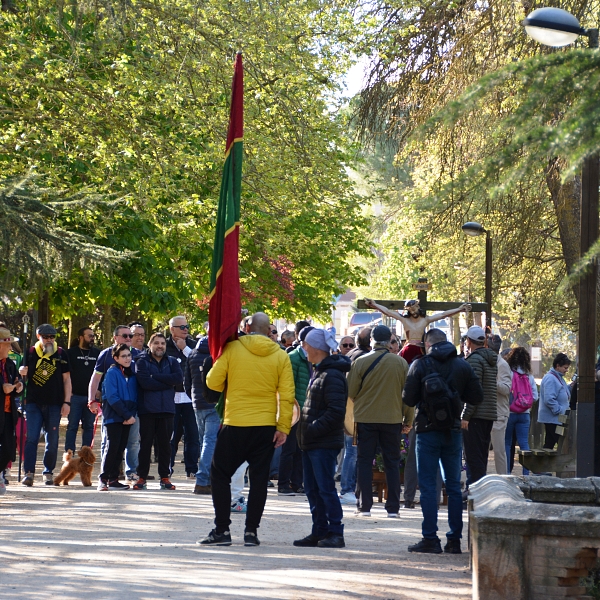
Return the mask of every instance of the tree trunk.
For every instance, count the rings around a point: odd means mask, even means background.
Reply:
[[[74,344],[77,345],[78,343],[78,331],[82,328],[86,327],[90,327],[92,320],[89,315],[85,315],[81,316],[77,315],[78,316],[72,316],[69,320],[69,347]]]
[[[111,305],[103,305],[102,337],[102,342],[104,347],[108,347],[112,345],[113,330],[112,321],[112,309]]]

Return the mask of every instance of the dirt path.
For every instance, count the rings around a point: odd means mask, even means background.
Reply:
[[[410,599],[466,599],[471,597],[471,576],[468,569],[469,555],[416,555],[406,552],[407,545],[420,539],[421,510],[401,510],[401,519],[388,519],[382,505],[375,505],[371,519],[358,519],[352,516],[353,507],[344,507],[346,548],[339,550],[293,548],[292,541],[310,532],[310,513],[304,497],[278,497],[271,488],[259,536],[263,545],[249,549],[241,545],[244,515],[234,515],[231,530],[235,545],[224,548],[203,548],[194,543],[211,530],[213,514],[210,497],[192,495],[193,484],[180,474],[172,479],[178,485],[175,492],[159,491],[157,482],[150,482],[148,491],[99,493],[76,482],[67,489],[42,486],[39,475],[33,488],[24,488],[13,479],[6,495],[0,498],[0,598],[5,599],[100,599],[205,598],[326,599],[333,598],[399,600]],[[447,512],[440,511],[442,533],[447,524]]]

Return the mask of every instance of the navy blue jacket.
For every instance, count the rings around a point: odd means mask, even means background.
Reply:
[[[103,424],[121,423],[136,415],[137,409],[137,402],[138,392],[136,378],[134,372],[127,379],[117,364],[110,366],[103,380],[102,396],[103,404],[102,402]]]
[[[203,393],[203,385],[201,375],[201,370],[204,360],[210,355],[208,343],[208,337],[202,337],[196,347],[188,357],[184,369],[184,386],[186,394],[192,399],[193,406],[196,410],[215,409],[215,404],[206,402]]]
[[[139,390],[138,401],[138,414],[161,413],[175,413],[175,387],[183,382],[183,373],[177,360],[165,354],[160,362],[156,361],[149,351],[141,354],[136,360],[136,376]]]
[[[185,372],[185,370],[187,359],[183,351],[178,348],[171,335],[166,341],[166,350],[167,354],[177,360],[183,372]],[[186,339],[186,346],[191,349],[195,348],[196,344],[195,340],[188,336]],[[175,391],[178,392],[184,392],[183,380],[176,386]],[[190,397],[189,393],[186,394]]]
[[[325,449],[340,449],[344,447],[344,423],[348,393],[346,374],[351,369],[351,363],[349,359],[341,355],[330,355],[314,367],[313,375],[307,391],[307,396],[302,411],[297,434],[298,442],[302,450]]]

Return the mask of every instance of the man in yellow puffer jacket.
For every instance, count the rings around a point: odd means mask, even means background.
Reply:
[[[270,463],[275,448],[283,445],[290,431],[295,397],[295,386],[289,357],[276,343],[269,339],[270,321],[265,313],[257,313],[252,316],[250,334],[227,344],[220,358],[215,362],[206,379],[207,386],[217,391],[223,391],[226,387],[224,421],[218,436],[211,468],[211,481],[213,502],[215,509],[215,527],[206,538],[200,541],[200,545],[231,545],[231,536],[229,531],[231,500],[230,484],[232,476],[244,461],[248,462],[251,485],[248,498],[244,542],[246,546],[259,546],[257,532],[266,502]]]

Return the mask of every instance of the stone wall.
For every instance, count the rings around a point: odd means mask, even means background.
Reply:
[[[589,575],[590,570],[596,566],[600,545],[600,480],[567,480],[548,477],[517,477],[492,475],[471,486],[469,496],[470,536],[473,576],[473,598],[479,600],[543,600],[557,598],[587,598],[585,589],[580,584],[580,579]],[[552,504],[562,499],[566,504]],[[577,505],[567,504],[575,501]]]

